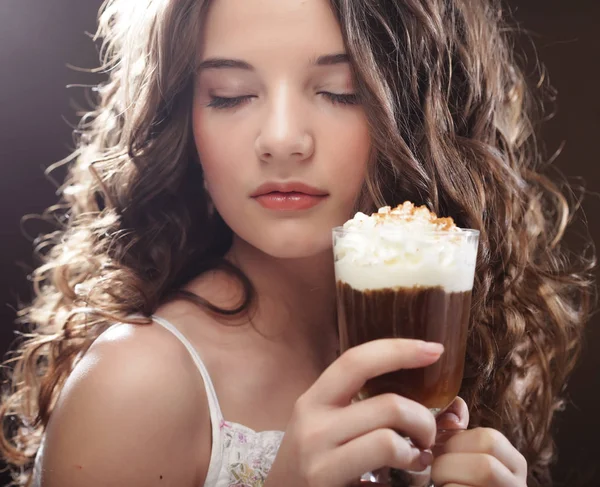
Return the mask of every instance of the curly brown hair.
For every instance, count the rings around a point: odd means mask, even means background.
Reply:
[[[461,392],[471,409],[471,426],[488,426],[500,430],[527,457],[530,487],[550,484],[549,465],[555,454],[551,430],[553,415],[562,406],[565,382],[577,359],[590,306],[594,252],[578,257],[564,249],[563,235],[579,204],[564,185],[554,184],[546,174],[533,130],[542,106],[532,95],[514,51],[514,37],[498,2],[477,0],[331,0],[353,67],[358,94],[369,121],[376,155],[356,207],[366,212],[409,199],[455,219],[459,226],[481,230],[465,378]],[[20,316],[30,329],[11,362],[11,379],[0,414],[4,426],[0,449],[15,469],[15,484],[27,485],[34,458],[58,394],[76,361],[107,326],[132,314],[147,316],[192,277],[219,266],[237,275],[246,288],[246,299],[236,310],[219,310],[200,297],[186,296],[218,313],[235,314],[246,312],[254,294],[250,280],[223,258],[232,243],[232,232],[217,214],[212,217],[203,188],[203,176],[191,132],[192,91],[198,36],[208,2],[199,0],[141,1],[106,0],[100,11],[96,40],[101,40],[101,62],[109,79],[97,86],[95,108],[82,118],[60,204],[52,210],[61,226],[37,245],[44,262],[32,275],[36,297]]]

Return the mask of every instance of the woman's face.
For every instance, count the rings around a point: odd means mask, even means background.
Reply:
[[[341,224],[350,216],[365,176],[370,150],[370,138],[366,118],[361,106],[356,104],[352,76],[339,26],[326,0],[214,0],[209,9],[202,35],[194,99],[193,122],[194,135],[208,190],[219,213],[237,236],[263,252],[278,258],[307,257],[322,252],[331,246],[331,228]]]

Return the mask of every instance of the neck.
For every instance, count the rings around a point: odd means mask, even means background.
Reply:
[[[330,359],[337,347],[337,337],[335,319],[335,283],[332,252],[328,250],[320,254],[309,258],[291,259],[279,259],[271,257],[238,238],[234,238],[234,242],[228,256],[232,263],[239,267],[251,281],[256,291],[256,311],[252,316],[252,322],[258,332],[269,338],[297,347],[302,346],[307,347],[325,360]]]

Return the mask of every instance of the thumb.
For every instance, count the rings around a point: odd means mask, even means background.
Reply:
[[[470,417],[466,402],[461,397],[456,397],[455,399],[447,409],[436,418],[437,426],[438,430],[449,430],[466,429],[468,426]]]

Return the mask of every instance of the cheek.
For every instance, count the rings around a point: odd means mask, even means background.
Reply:
[[[244,181],[244,170],[247,166],[246,162],[249,156],[247,147],[248,143],[245,139],[242,131],[236,131],[235,136],[232,136],[231,124],[224,121],[212,120],[204,114],[202,109],[194,110],[193,127],[195,145],[204,173],[205,180],[212,193],[221,188],[228,189],[236,185],[236,181]],[[235,194],[235,191],[228,191],[229,194]]]
[[[331,180],[336,182],[337,190],[344,206],[353,205],[358,194],[364,182],[370,157],[372,144],[369,128],[364,114],[356,113],[354,117],[342,128],[331,133],[329,143],[333,156],[331,160],[336,161],[329,166]]]

